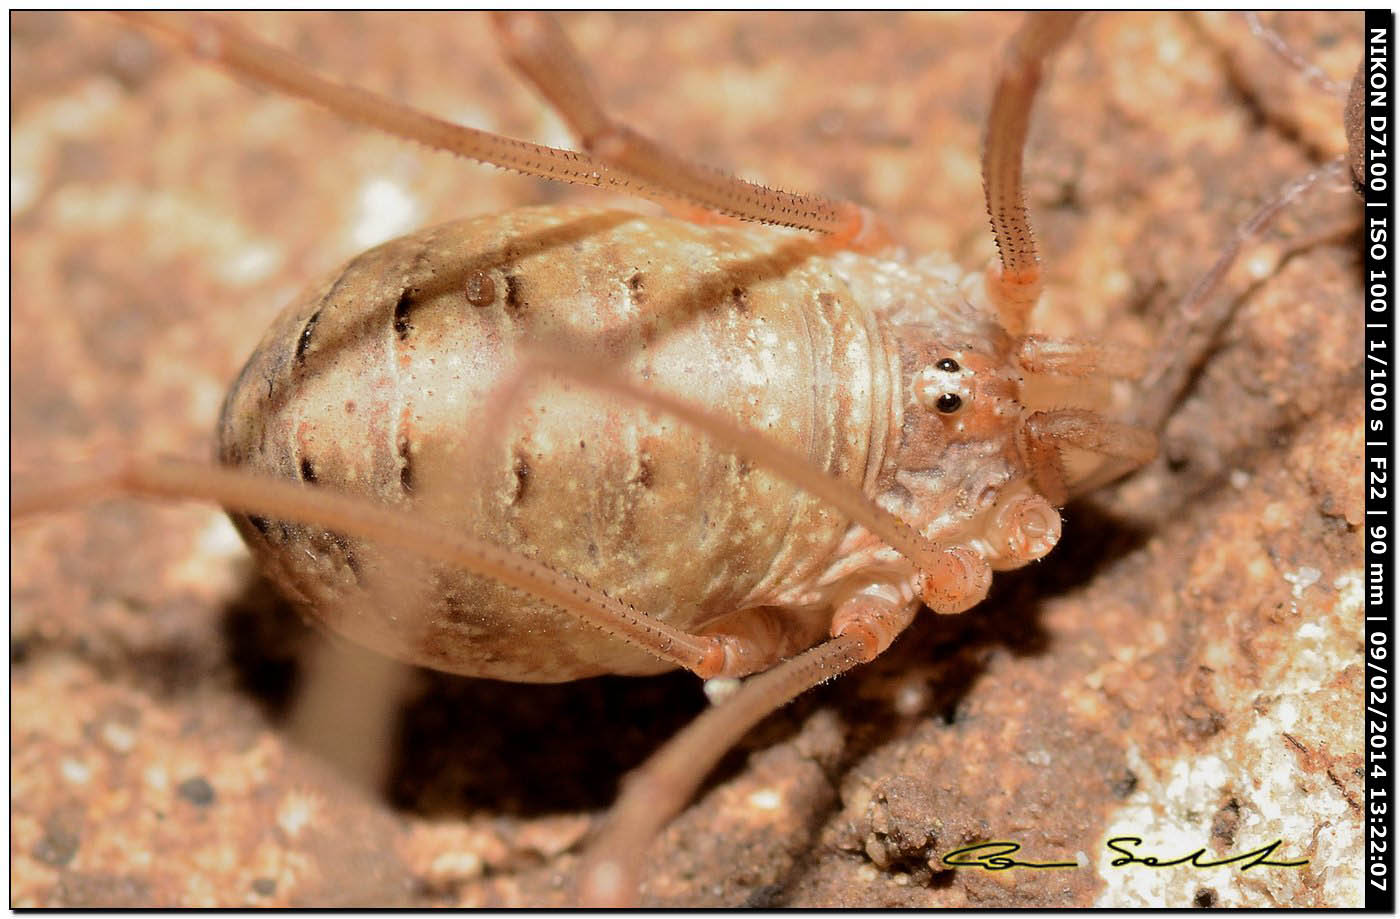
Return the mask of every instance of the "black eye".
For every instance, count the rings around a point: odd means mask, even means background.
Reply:
[[[949,358],[942,358],[934,365],[938,370],[946,372],[956,372],[960,370],[960,366],[956,360]]]
[[[946,414],[950,414],[957,411],[962,406],[962,401],[959,395],[952,393],[944,393],[938,397],[936,404],[937,409],[941,412]]]

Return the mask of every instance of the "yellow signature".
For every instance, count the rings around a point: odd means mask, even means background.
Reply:
[[[1247,852],[1212,860],[1204,847],[1175,858],[1164,859],[1153,855],[1140,855],[1126,847],[1143,845],[1143,838],[1131,836],[1118,836],[1107,840],[1107,849],[1120,854],[1110,863],[1113,868],[1136,864],[1158,868],[1190,865],[1196,868],[1213,868],[1239,863],[1241,872],[1256,867],[1300,867],[1308,864],[1310,860],[1274,861],[1269,858],[1283,842],[1278,840]],[[942,856],[942,863],[951,867],[969,867],[992,871],[1002,871],[1014,868],[1043,869],[1067,869],[1081,867],[1078,862],[1043,862],[1025,861],[1011,857],[1023,847],[1013,841],[989,841],[954,850]]]

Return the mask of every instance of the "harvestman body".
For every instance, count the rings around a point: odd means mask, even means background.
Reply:
[[[752,724],[795,694],[883,651],[923,603],[940,612],[961,612],[985,596],[992,570],[1022,566],[1053,548],[1072,481],[1060,453],[1071,446],[1132,466],[1150,458],[1160,413],[1129,428],[1080,409],[1035,412],[1022,405],[1022,381],[1033,375],[1130,375],[1137,362],[1107,346],[1038,339],[1023,329],[1040,281],[1020,195],[1020,157],[1041,64],[1068,32],[1072,19],[1033,20],[1012,43],[993,105],[984,174],[1003,265],[982,284],[937,261],[897,262],[871,217],[853,206],[768,191],[691,166],[606,118],[586,91],[587,79],[550,21],[510,15],[501,30],[517,64],[559,108],[593,155],[555,151],[455,128],[318,79],[222,25],[149,20],[231,68],[396,133],[535,174],[640,192],[671,204],[814,231],[822,237],[567,209],[525,211],[422,231],[362,255],[282,315],[229,394],[220,435],[221,460],[317,487],[177,466],[140,466],[35,498],[40,507],[111,489],[211,499],[245,512],[240,525],[271,576],[318,618],[375,649],[441,670],[549,682],[604,672],[649,673],[680,665],[708,678],[772,670],[705,715],[645,767],[620,803],[589,878],[589,894],[604,900],[627,896],[623,859],[683,804],[711,764]],[[408,607],[376,617],[373,601],[406,582],[422,582]],[[401,549],[433,560],[406,575]],[[414,507],[425,523],[383,506]],[[463,417],[480,439],[460,438]]]

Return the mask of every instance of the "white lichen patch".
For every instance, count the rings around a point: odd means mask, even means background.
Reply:
[[[1294,571],[1284,572],[1282,577],[1292,585],[1292,595],[1295,600],[1301,599],[1304,590],[1317,583],[1321,576],[1321,570],[1308,566],[1303,566]]]
[[[756,809],[766,811],[773,811],[782,806],[782,795],[778,790],[771,788],[762,788],[749,795],[748,803]]]
[[[298,790],[287,794],[278,808],[276,815],[277,824],[290,840],[294,840],[308,827],[316,823],[322,811],[322,803],[318,795],[312,792]]]
[[[121,754],[129,753],[136,743],[136,732],[128,725],[114,721],[106,721],[100,729],[100,736],[104,745],[114,752]]]
[[[172,568],[169,575],[171,585],[199,592],[213,592],[220,595],[230,594],[237,588],[241,572],[234,562],[244,557],[245,550],[235,528],[225,514],[216,511],[209,513],[208,523],[199,531],[194,552]]]
[[[90,780],[92,771],[87,764],[77,759],[64,757],[59,764],[59,771],[64,780],[73,785],[84,785]]]
[[[351,247],[357,249],[367,249],[409,232],[423,221],[423,204],[401,184],[385,177],[376,177],[368,180],[360,187],[356,216],[349,232]]]
[[[215,268],[218,278],[231,286],[251,286],[268,278],[282,266],[283,251],[280,247],[266,242],[252,241],[234,251]]]
[[[1187,746],[1177,759],[1153,759],[1136,744],[1128,749],[1128,767],[1138,780],[1133,794],[1111,817],[1094,856],[1095,869],[1106,882],[1097,903],[1115,907],[1189,907],[1208,890],[1213,906],[1305,906],[1360,907],[1363,898],[1360,818],[1356,810],[1354,768],[1346,752],[1362,749],[1359,719],[1340,716],[1356,709],[1355,687],[1342,677],[1357,667],[1354,638],[1360,626],[1361,594],[1345,576],[1333,580],[1334,593],[1321,598],[1316,587],[1323,573],[1306,567],[1290,573],[1296,597],[1310,601],[1303,622],[1291,628],[1291,641],[1253,643],[1250,649],[1276,648],[1272,657],[1248,657],[1236,642],[1214,642],[1207,658],[1213,671],[1212,705],[1218,708],[1224,728],[1202,743]],[[1142,839],[1125,847],[1136,856],[1171,861],[1203,849],[1199,862],[1217,861],[1279,843],[1267,857],[1270,862],[1308,861],[1301,867],[1256,866],[1243,872],[1240,865],[1155,867],[1137,863],[1111,864],[1124,856],[1106,846],[1116,836]],[[1238,686],[1248,683],[1258,690],[1240,693]]]
[[[40,198],[53,179],[54,165],[60,158],[58,150],[66,141],[100,137],[110,126],[112,119],[119,116],[122,92],[112,79],[100,78],[83,81],[70,92],[55,98],[44,105],[27,109],[11,125],[11,217],[17,217],[28,211]]]

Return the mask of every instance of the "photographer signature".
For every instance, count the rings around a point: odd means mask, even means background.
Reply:
[[[1022,848],[1019,843],[1006,841],[995,841],[971,845],[945,854],[942,859],[943,864],[955,867],[977,867],[992,871],[1000,871],[1017,867],[1043,869],[1079,868],[1078,862],[1024,862],[1008,857]]]
[[[1299,867],[1309,864],[1309,859],[1291,861],[1272,861],[1270,857],[1283,841],[1278,840],[1250,851],[1227,857],[1212,860],[1204,847],[1175,858],[1164,859],[1153,855],[1138,855],[1127,847],[1143,846],[1143,839],[1132,836],[1117,836],[1106,841],[1107,849],[1120,854],[1110,863],[1114,868],[1137,864],[1158,868],[1190,865],[1196,868],[1213,868],[1239,863],[1241,872],[1256,867]],[[1064,869],[1081,867],[1078,862],[1042,862],[1024,861],[1011,857],[1022,849],[1019,843],[1008,841],[993,841],[968,846],[949,852],[942,857],[943,864],[953,867],[972,867],[990,871],[1001,871],[1013,868],[1044,869]]]
[[[1144,843],[1140,837],[1120,836],[1108,840],[1106,844],[1109,849],[1121,855],[1110,863],[1114,868],[1131,864],[1142,864],[1151,867],[1171,867],[1188,863],[1197,868],[1212,868],[1242,862],[1239,869],[1244,872],[1256,866],[1273,867],[1300,867],[1309,863],[1308,859],[1292,861],[1271,861],[1267,859],[1281,844],[1281,839],[1247,852],[1213,861],[1201,859],[1207,856],[1207,850],[1202,847],[1186,855],[1170,860],[1162,860],[1151,855],[1139,856],[1128,850],[1125,845],[1140,846]]]

